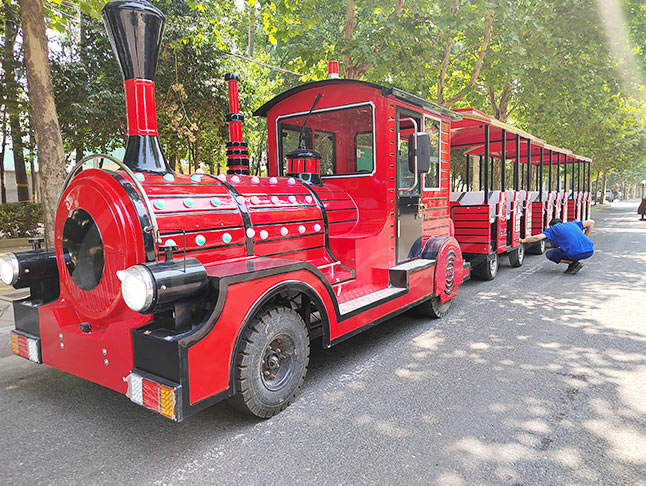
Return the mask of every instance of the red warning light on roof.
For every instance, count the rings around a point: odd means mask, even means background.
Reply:
[[[329,61],[328,66],[328,79],[338,79],[339,77],[339,65],[338,61],[334,60],[333,61]]]

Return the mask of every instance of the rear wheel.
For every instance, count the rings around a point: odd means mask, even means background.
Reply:
[[[300,391],[306,374],[309,361],[310,342],[306,325],[301,316],[291,309],[283,307],[273,307],[258,314],[242,332],[235,358],[235,384],[236,394],[229,400],[232,405],[242,411],[262,418],[268,418],[280,412],[293,402]]]
[[[545,253],[546,249],[546,241],[547,240],[543,239],[538,242],[534,243],[531,248],[531,253],[537,255],[541,255]]]
[[[525,253],[524,245],[520,243],[519,247],[518,247],[509,253],[509,259],[511,267],[519,267],[523,265]]]
[[[498,254],[494,254],[488,261],[482,264],[478,268],[478,275],[480,279],[484,280],[489,281],[493,280],[496,276],[498,271],[499,263],[499,258]]]
[[[422,315],[426,317],[437,318],[441,318],[445,316],[449,311],[452,305],[452,299],[442,304],[439,296],[432,296],[431,298],[417,307],[418,312]]]

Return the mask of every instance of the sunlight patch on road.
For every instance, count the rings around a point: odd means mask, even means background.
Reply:
[[[626,425],[618,426],[607,420],[587,420],[583,424],[586,429],[605,440],[610,444],[611,448],[608,452],[609,456],[619,460],[636,464],[646,464],[646,434]]]

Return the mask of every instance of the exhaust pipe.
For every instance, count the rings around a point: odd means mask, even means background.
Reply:
[[[145,0],[113,0],[106,4],[101,14],[114,52],[117,57],[124,80],[129,136],[123,163],[135,172],[167,173],[171,171],[165,158],[158,137],[155,98],[155,76],[165,18],[162,12]]]

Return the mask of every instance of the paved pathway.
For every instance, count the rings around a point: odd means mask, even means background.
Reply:
[[[5,418],[0,439],[0,484],[64,483],[69,484],[380,484],[545,486],[550,485],[646,485],[646,223],[638,223],[635,204],[617,203],[594,212],[596,255],[577,276],[562,275],[563,269],[535,255],[520,270],[504,266],[495,282],[467,282],[447,318],[430,322],[407,313],[330,350],[314,350],[303,395],[293,406],[268,422],[241,418],[225,404],[217,405],[177,425],[130,403],[125,397],[64,373],[11,356],[0,358],[0,408]]]

